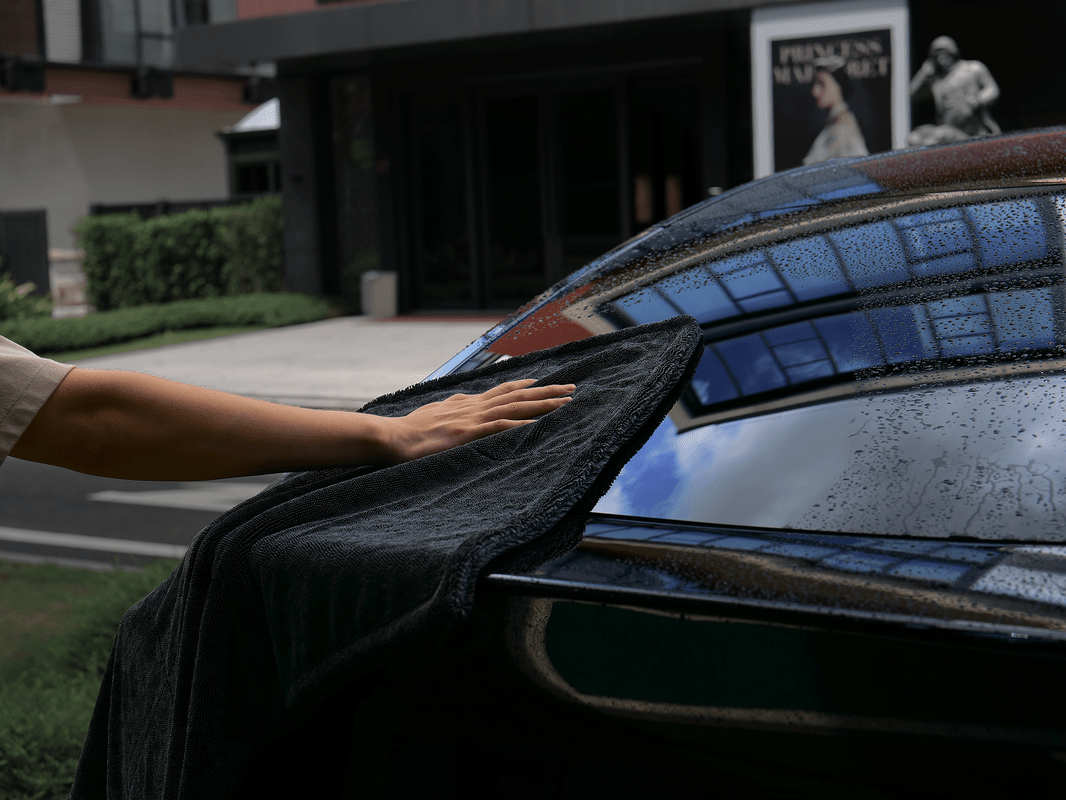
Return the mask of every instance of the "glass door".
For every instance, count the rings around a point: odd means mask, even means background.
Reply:
[[[600,87],[568,91],[542,90],[520,95],[487,97],[483,104],[483,163],[486,237],[487,303],[511,308],[522,304],[561,278],[584,265],[623,240],[623,229],[618,88]]]
[[[699,93],[692,77],[617,77],[583,81],[516,84],[507,87],[415,96],[409,117],[410,233],[408,240],[412,298],[415,308],[517,308],[557,281],[605,253],[633,233],[701,199],[699,144]]]
[[[470,196],[468,106],[460,97],[449,100],[422,101],[411,108],[411,161],[413,298],[417,308],[466,308],[478,305]]]
[[[486,304],[492,307],[519,307],[546,287],[544,162],[541,131],[542,125],[542,101],[537,94],[524,95],[487,98],[483,105],[483,159],[486,254]]]
[[[632,221],[634,233],[673,215],[706,197],[706,191],[701,183],[701,167],[699,153],[699,87],[688,78],[671,76],[653,77],[644,76],[634,81],[630,94],[630,159],[632,176],[631,195]]]
[[[614,88],[596,88],[559,94],[555,103],[555,139],[558,165],[555,178],[556,213],[555,218],[559,232],[560,258],[553,280],[559,279],[585,265],[609,250],[624,239],[620,170],[619,91]]]

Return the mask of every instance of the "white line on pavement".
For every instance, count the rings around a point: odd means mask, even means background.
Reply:
[[[135,572],[142,571],[141,567],[127,564],[72,558],[58,557],[51,555],[28,554],[9,551],[0,551],[0,561],[17,562],[37,565],[44,564],[52,564],[65,567],[88,569],[95,571],[112,571],[116,570]]]
[[[183,558],[188,546],[71,534],[48,532],[0,526],[0,541],[56,546],[77,549],[102,551],[167,558]]]
[[[189,484],[181,488],[164,490],[126,491],[107,490],[88,494],[89,500],[171,508],[201,510],[221,513],[257,494],[269,485],[265,483],[234,483],[215,483]]]

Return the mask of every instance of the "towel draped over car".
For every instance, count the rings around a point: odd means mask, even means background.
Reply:
[[[578,513],[590,509],[679,398],[702,352],[702,331],[689,316],[676,319],[624,329],[422,383],[368,404],[364,412],[395,417],[456,393],[476,394],[508,380],[534,378],[544,384],[577,384],[573,401],[535,422],[411,462],[386,468],[356,467],[289,474],[253,498],[225,513],[198,534],[180,565],[157,589],[131,608],[120,623],[72,790],[72,799],[209,800],[233,793],[256,753],[305,718],[333,694],[396,659],[440,655],[473,610],[476,579],[488,569],[530,569],[575,547],[583,528]]]

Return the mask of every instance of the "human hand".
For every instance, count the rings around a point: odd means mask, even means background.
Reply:
[[[388,448],[390,463],[400,463],[442,451],[499,432],[531,423],[539,417],[568,403],[575,388],[573,384],[532,387],[536,380],[528,379],[504,383],[479,395],[456,394],[443,401],[427,404],[403,417],[389,419],[391,426]]]

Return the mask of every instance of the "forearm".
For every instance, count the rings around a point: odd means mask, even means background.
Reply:
[[[263,402],[136,373],[74,369],[64,380],[13,449],[12,456],[54,464],[85,473],[121,478],[155,480],[199,480],[358,463],[380,463],[390,460],[385,419],[339,411],[317,411]]]
[[[59,466],[93,475],[140,480],[201,480],[357,464],[395,464],[435,453],[495,433],[528,423],[568,402],[574,385],[533,386],[534,380],[511,381],[478,395],[457,395],[422,407],[403,417],[391,418],[340,411],[312,410],[264,402],[131,372],[75,369],[69,372],[10,452],[13,457]]]

